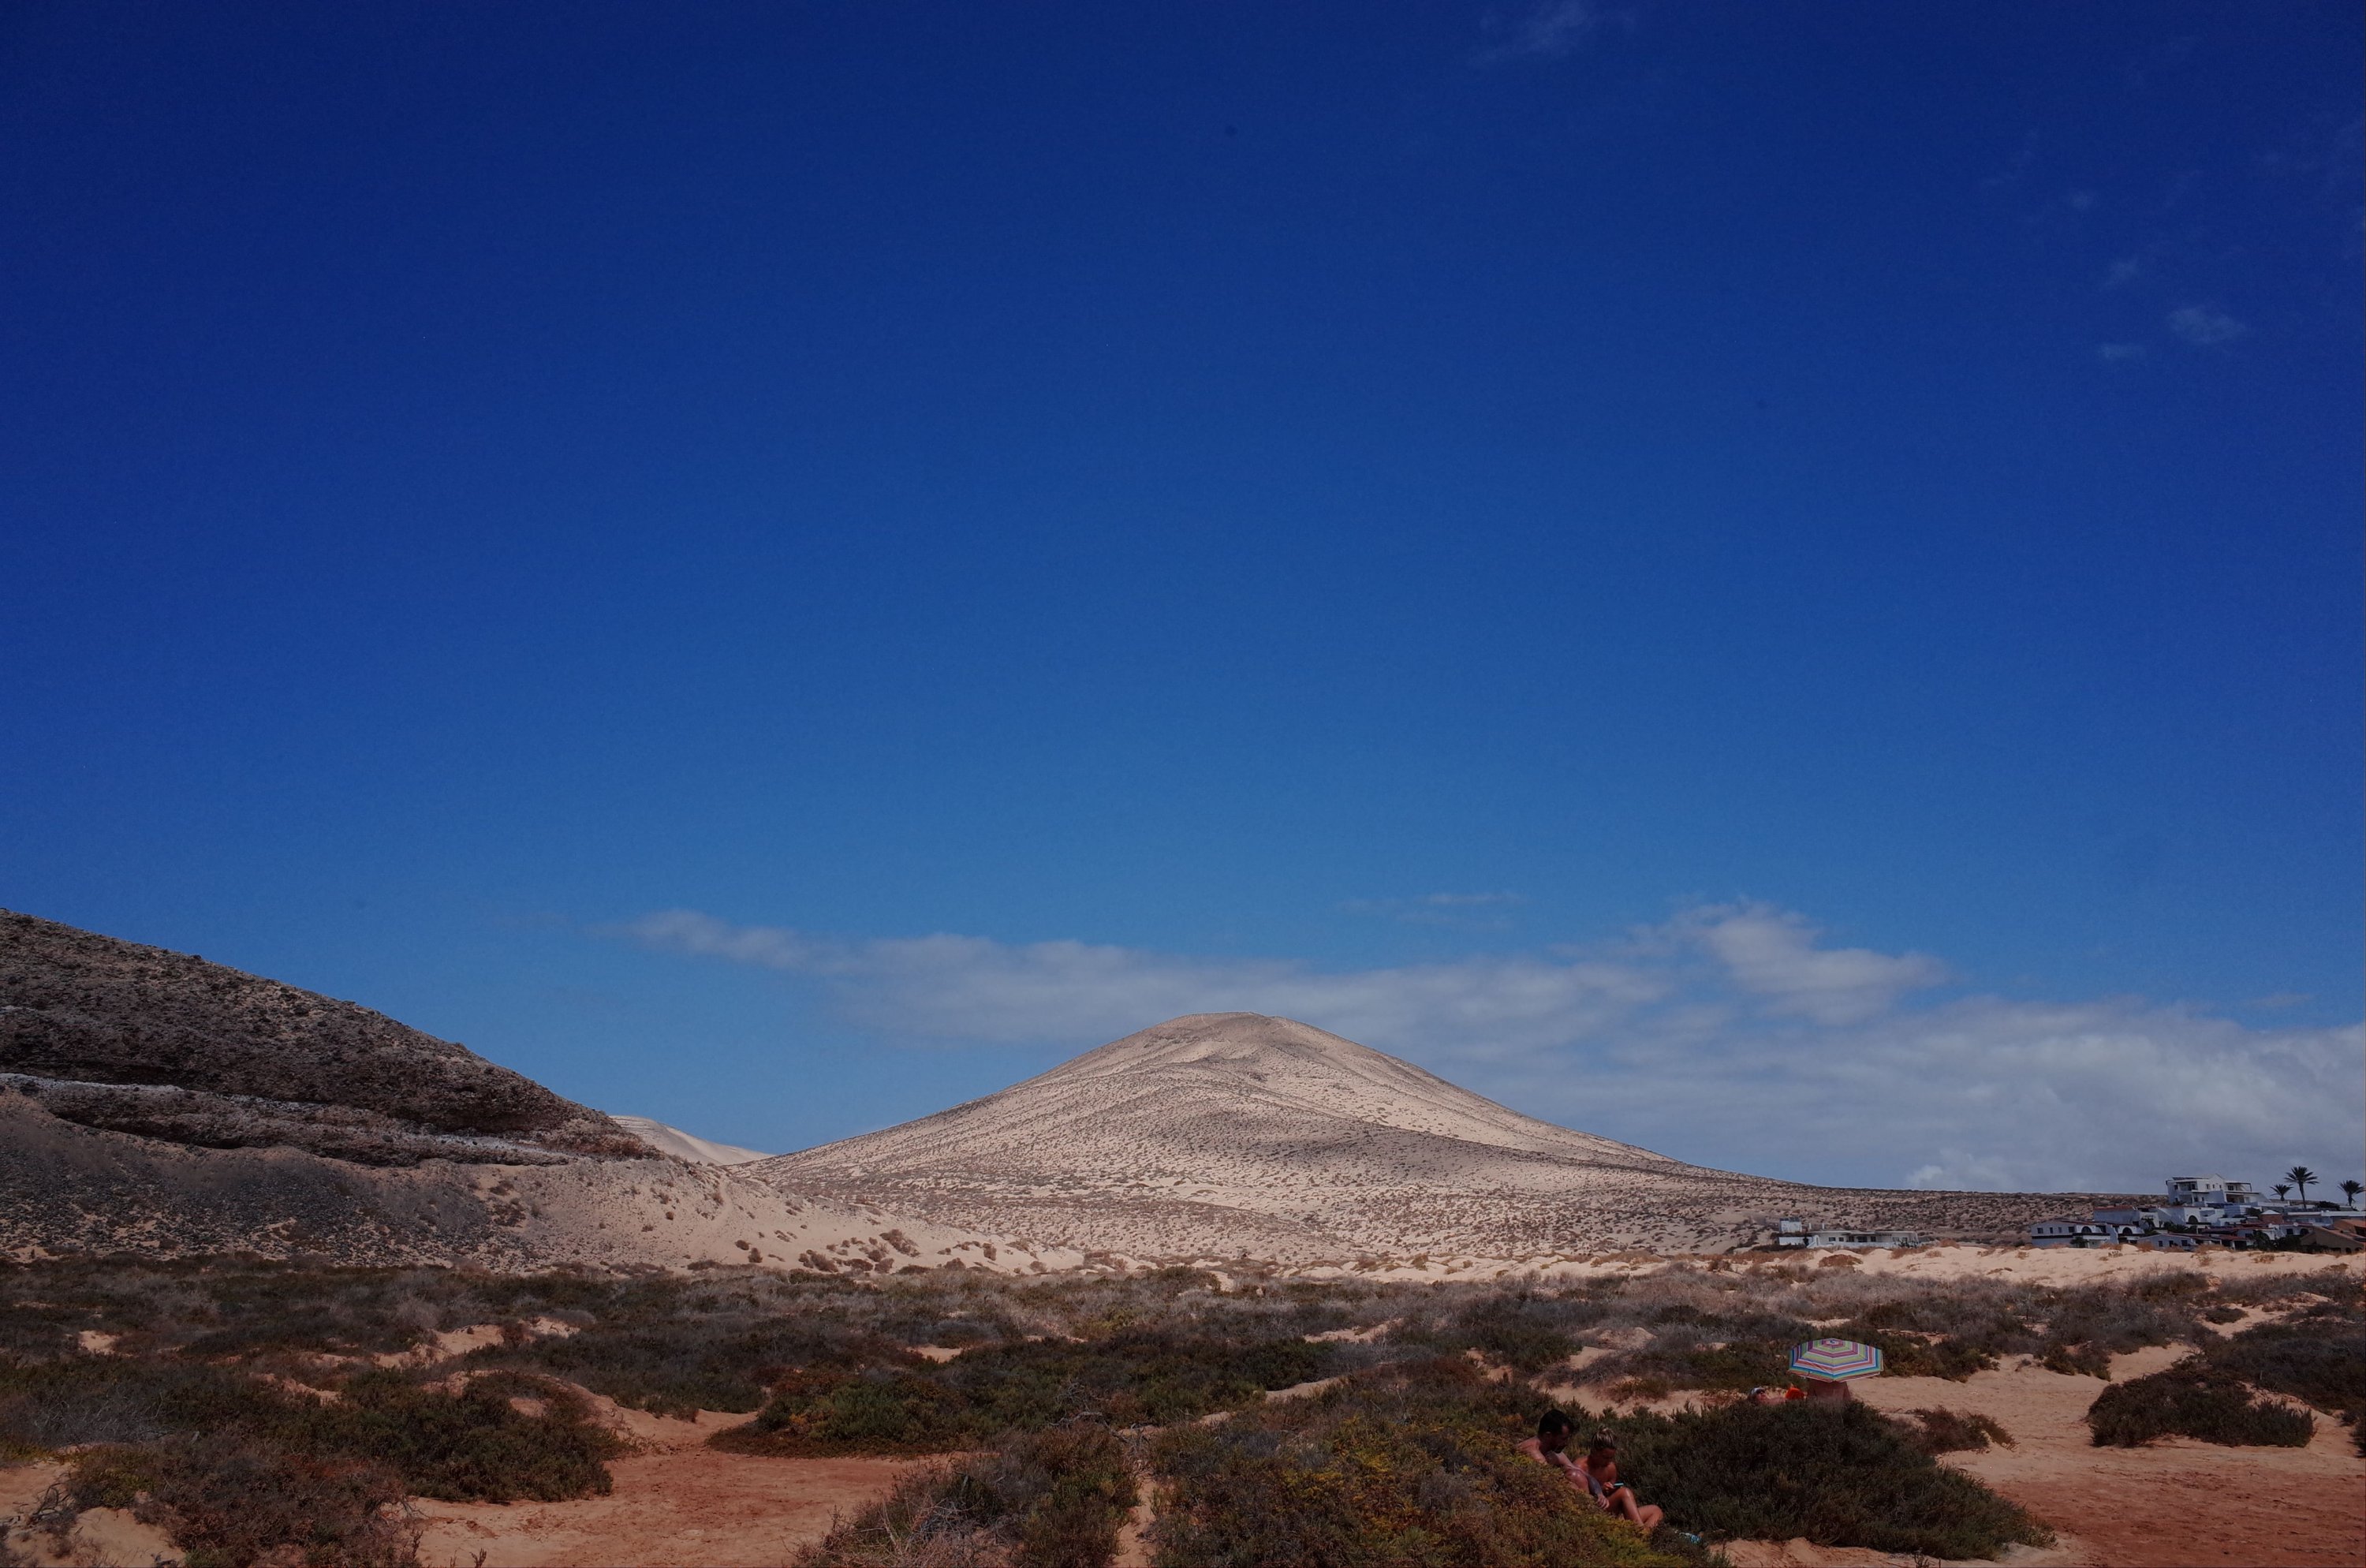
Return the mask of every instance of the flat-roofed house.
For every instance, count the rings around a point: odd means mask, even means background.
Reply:
[[[2029,1228],[2030,1245],[2037,1247],[2092,1247],[2104,1245],[2117,1239],[2112,1228],[2096,1221],[2057,1217],[2035,1221]]]

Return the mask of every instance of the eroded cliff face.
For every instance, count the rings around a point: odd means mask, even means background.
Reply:
[[[655,1152],[615,1122],[468,1050],[359,1006],[163,949],[137,944],[22,914],[0,911],[0,1080],[67,1122],[200,1147],[291,1147],[356,1164],[405,1167],[430,1158],[491,1164],[553,1163],[572,1156],[642,1159]]]

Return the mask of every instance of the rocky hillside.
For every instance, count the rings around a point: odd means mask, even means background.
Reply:
[[[526,1269],[570,1264],[633,1268],[754,1261],[856,1274],[947,1265],[1032,1271],[1081,1260],[851,1204],[818,1202],[708,1162],[734,1151],[659,1129],[703,1148],[695,1161],[645,1143],[611,1119],[471,1053],[364,1008],[180,954],[17,914],[0,913],[0,1256],[26,1258],[94,1252],[163,1257],[235,1253],[357,1264],[424,1263]]]
[[[653,1151],[603,1113],[564,1099],[529,1078],[367,1009],[167,950],[136,944],[22,914],[0,911],[0,1078],[65,1121],[208,1147],[289,1146],[366,1165],[411,1165],[427,1157],[510,1164],[577,1156],[647,1158]]]
[[[1234,1013],[1185,1016],[1097,1049],[1031,1081],[927,1118],[748,1168],[796,1190],[862,1199],[903,1213],[1143,1258],[1268,1258],[1297,1265],[1453,1256],[1514,1260],[1619,1248],[1692,1250],[1754,1244],[1784,1215],[1955,1235],[1995,1235],[2063,1204],[2063,1196],[1825,1190],[1710,1169],[1524,1116],[1396,1058],[1291,1020]]]

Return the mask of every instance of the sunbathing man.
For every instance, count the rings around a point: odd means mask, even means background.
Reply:
[[[1624,1518],[1648,1532],[1661,1524],[1664,1512],[1656,1506],[1639,1505],[1629,1489],[1617,1478],[1616,1446],[1606,1435],[1595,1437],[1583,1461],[1571,1460],[1566,1450],[1573,1432],[1573,1425],[1567,1416],[1554,1409],[1539,1418],[1537,1436],[1519,1444],[1517,1451],[1563,1471],[1573,1484],[1583,1485],[1605,1511]]]

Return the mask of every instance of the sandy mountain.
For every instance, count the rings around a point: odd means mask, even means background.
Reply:
[[[653,1148],[694,1164],[730,1166],[750,1163],[772,1157],[759,1151],[710,1141],[645,1117],[614,1113],[611,1119]]]
[[[1515,1259],[1621,1247],[1712,1248],[1757,1241],[1780,1215],[1955,1235],[1998,1233],[2061,1204],[2062,1197],[1818,1189],[1709,1169],[1522,1115],[1398,1059],[1298,1021],[1241,1012],[1181,1017],[1106,1045],[1015,1087],[912,1122],[763,1162],[751,1170],[798,1191],[863,1200],[930,1219],[1138,1258],[1256,1258],[1297,1264],[1441,1255]]]
[[[470,1052],[361,1007],[180,954],[0,910],[0,1254],[20,1258],[90,1251],[165,1256],[236,1252],[359,1263],[464,1263],[494,1269],[773,1260],[824,1270],[885,1271],[955,1261],[1000,1269],[1059,1266],[1076,1255],[1035,1254],[1002,1237],[810,1198],[739,1174],[712,1156],[758,1156],[648,1124],[707,1154],[696,1160],[644,1141],[614,1120]]]

